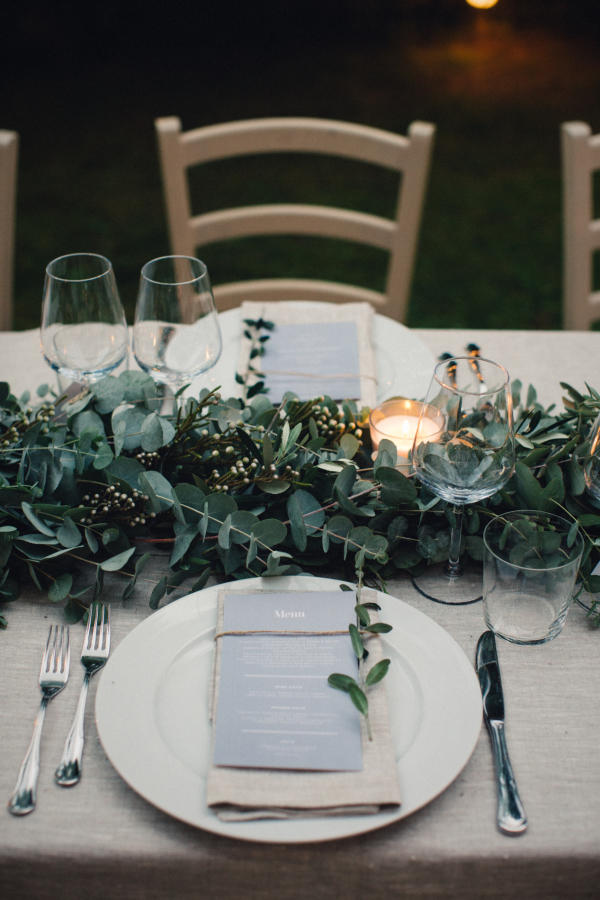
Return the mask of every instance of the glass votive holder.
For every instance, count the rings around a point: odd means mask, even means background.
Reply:
[[[376,458],[380,443],[384,439],[390,440],[397,448],[397,468],[406,475],[410,470],[410,456],[417,433],[419,441],[430,440],[440,431],[441,423],[439,410],[424,403],[406,398],[396,397],[388,400],[372,410],[369,416],[370,435],[373,451],[372,458]]]
[[[554,514],[530,510],[515,510],[493,518],[484,529],[483,595],[484,617],[489,628],[502,638],[517,644],[542,644],[555,638],[562,629],[570,607],[584,545],[576,524]]]

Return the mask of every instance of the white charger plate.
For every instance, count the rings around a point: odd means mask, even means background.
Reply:
[[[374,317],[373,346],[377,368],[377,402],[399,395],[415,399],[420,399],[426,394],[435,364],[433,355],[427,346],[403,324],[377,313]],[[239,307],[219,314],[223,345],[222,355],[216,365],[198,378],[189,389],[190,396],[196,395],[201,387],[220,387],[224,397],[240,396],[241,388],[235,381],[242,330],[241,311]],[[310,301],[291,301],[296,306],[306,308],[309,315],[311,308],[322,308],[324,304]]]
[[[221,584],[180,598],[142,622],[117,646],[102,673],[96,696],[96,720],[100,739],[110,761],[131,788],[162,811],[193,826],[228,837],[260,842],[295,843],[324,841],[361,834],[400,820],[429,803],[454,781],[471,756],[481,728],[482,710],[480,688],[473,668],[460,647],[446,631],[422,613],[397,598],[378,592],[377,601],[382,607],[381,618],[393,626],[393,631],[382,637],[385,653],[393,662],[382,686],[387,690],[402,800],[401,808],[373,815],[224,823],[205,804],[206,778],[210,763],[210,730],[208,707],[216,618],[217,595]],[[337,580],[307,576],[298,576],[264,580],[259,578],[227,583],[227,590],[330,590],[340,584]]]

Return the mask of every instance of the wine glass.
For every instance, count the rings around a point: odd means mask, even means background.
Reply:
[[[583,469],[586,488],[595,507],[600,506],[600,413],[593,423],[586,444],[586,452],[583,463]],[[590,613],[593,604],[597,602],[598,596],[582,589],[576,597],[576,603]],[[600,574],[600,564],[596,561],[591,570],[592,575]]]
[[[142,268],[133,331],[133,346],[135,357],[140,367],[149,373],[156,382],[176,394],[182,387],[216,364],[221,353],[222,339],[206,264],[196,258],[185,256],[165,256],[148,261]]]
[[[427,597],[438,602],[466,605],[482,598],[465,599],[466,586],[461,582],[462,568],[460,560],[463,509],[465,504],[480,501],[493,495],[506,483],[514,471],[515,447],[512,418],[512,398],[508,373],[503,367],[489,360],[470,356],[445,359],[436,366],[419,421],[411,454],[411,464],[416,477],[426,488],[452,505],[453,521],[451,527],[448,561],[442,574],[434,566],[413,580],[416,588]],[[431,428],[432,420],[438,423],[437,430]]]
[[[71,253],[54,259],[46,268],[42,309],[41,336],[42,351],[47,362],[59,375],[59,385],[74,382],[89,384],[98,380],[115,369],[128,357],[128,335],[125,314],[120,301],[112,265],[106,257],[92,253]]]
[[[587,489],[595,501],[600,501],[600,416],[599,414],[592,426],[589,437],[589,450],[584,462],[584,476]]]

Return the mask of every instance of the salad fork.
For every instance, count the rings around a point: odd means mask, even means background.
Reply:
[[[91,678],[107,661],[110,649],[110,607],[104,604],[94,603],[88,613],[88,618],[81,656],[81,663],[85,672],[74,719],[66,740],[61,761],[55,773],[55,781],[61,786],[68,787],[74,785],[80,781],[84,741],[84,718],[89,682]]]
[[[68,627],[55,625],[50,627],[47,641],[42,660],[39,681],[42,697],[39,711],[35,720],[33,734],[19,773],[16,786],[7,806],[11,814],[20,816],[28,814],[36,808],[36,789],[39,772],[41,734],[47,705],[50,700],[64,688],[68,680],[70,660],[69,631]]]

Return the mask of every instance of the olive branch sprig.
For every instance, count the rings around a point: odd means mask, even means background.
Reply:
[[[392,630],[392,626],[382,622],[371,622],[371,611],[379,612],[382,608],[375,602],[362,602],[362,595],[364,572],[364,551],[359,551],[357,562],[356,604],[354,608],[356,616],[356,624],[351,623],[348,629],[352,646],[358,665],[358,679],[343,673],[332,673],[328,678],[329,685],[348,694],[353,704],[364,718],[369,742],[373,739],[369,715],[368,689],[379,682],[386,676],[391,662],[389,658],[381,659],[367,671],[366,664],[369,653],[366,644],[373,636],[388,633]],[[341,585],[341,590],[352,590],[346,585]]]

